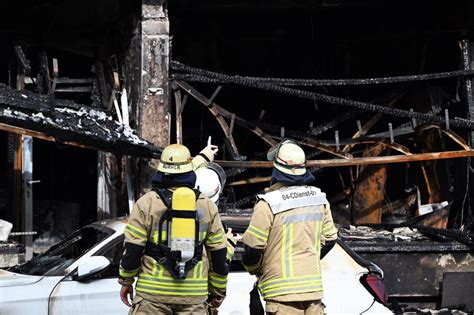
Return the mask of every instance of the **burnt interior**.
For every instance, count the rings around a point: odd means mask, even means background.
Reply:
[[[461,40],[472,40],[474,4],[469,1],[366,1],[362,0],[278,1],[198,1],[173,0],[168,5],[172,44],[171,59],[192,66],[226,74],[262,77],[323,79],[367,78],[441,72],[462,69]],[[118,71],[122,79],[130,74],[123,71],[133,32],[139,22],[141,1],[40,1],[4,1],[0,5],[0,32],[3,44],[0,53],[0,83],[14,88],[18,64],[12,47],[20,45],[31,64],[30,78],[41,79],[40,53],[45,52],[50,62],[52,57],[59,59],[59,77],[80,78],[96,78],[96,63],[101,60],[106,70],[106,81],[111,84],[111,70]],[[357,130],[356,119],[365,123],[376,114],[347,107],[327,104],[261,90],[225,84],[215,99],[216,103],[246,120],[259,123],[270,134],[279,136],[282,125],[287,133],[319,131],[329,122],[347,113],[353,117],[313,137],[318,140],[332,142],[337,129],[340,139],[350,139]],[[53,205],[62,202],[79,207],[75,215],[79,226],[96,220],[97,152],[35,139],[33,161],[35,178],[42,181],[34,186],[34,210],[36,215],[41,204]],[[467,109],[463,78],[455,77],[449,79],[377,85],[305,87],[310,91],[404,109],[424,112],[448,109],[451,117],[466,117]],[[469,219],[469,202],[466,158],[435,162],[432,168],[440,179],[438,201],[452,201],[450,227],[456,227]],[[220,148],[219,159],[230,159],[222,131],[214,118],[202,104],[189,97],[183,116],[184,143],[196,154],[205,144],[209,135]],[[384,206],[413,194],[415,187],[419,187],[422,204],[430,202],[418,163],[389,165],[387,169]],[[9,167],[0,167],[0,217],[15,220],[11,211],[11,166],[8,161],[8,135],[0,130],[0,163]],[[350,176],[350,167],[321,169],[315,173],[315,184],[327,192],[329,200],[354,184]],[[409,134],[396,138],[396,142],[409,148],[411,152],[454,150],[459,148],[451,141],[435,133],[429,142],[426,135]],[[263,160],[269,146],[249,131],[236,125],[233,134],[240,154],[251,160]],[[227,188],[222,201],[223,209],[251,207],[252,202],[237,203],[266,187],[268,182]],[[56,92],[55,96],[90,106],[99,106],[113,115],[113,109],[94,99],[91,92]],[[408,119],[384,115],[368,133],[387,132],[389,122],[395,127],[408,123]],[[336,218],[344,223],[350,222],[351,198],[344,198],[334,205]],[[251,169],[228,179],[228,183],[239,179],[270,175],[269,169]],[[209,98],[219,84],[189,83]],[[316,159],[327,159],[335,156],[305,147],[306,153]],[[24,87],[38,93],[45,93],[38,81]],[[368,146],[359,145],[351,150],[352,156],[361,156]],[[34,216],[38,231],[45,215]],[[467,140],[467,130],[452,128],[457,133]],[[262,109],[266,113],[259,122]],[[176,134],[172,126],[172,140]]]

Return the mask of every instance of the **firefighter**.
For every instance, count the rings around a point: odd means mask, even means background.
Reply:
[[[221,301],[225,296],[227,282],[228,266],[226,262],[226,238],[216,205],[206,197],[193,190],[196,179],[190,152],[184,145],[173,144],[166,147],[163,151],[158,165],[158,169],[152,180],[153,189],[136,202],[125,229],[124,251],[119,270],[119,282],[122,286],[120,296],[123,302],[131,308],[129,314],[206,314],[206,301],[210,295],[210,301]],[[216,152],[209,142],[201,157],[205,160],[210,158]],[[138,276],[135,297],[132,285],[136,276]],[[129,298],[133,301],[130,305]]]
[[[226,178],[225,172],[220,165],[211,161],[208,161],[205,166],[203,165],[195,171],[197,179],[195,188],[212,201],[218,205],[219,201],[219,198],[223,191],[223,187],[225,186]],[[227,245],[227,262],[230,267],[237,242],[239,239],[240,235],[234,235],[232,232],[232,228],[223,227],[226,231]],[[210,303],[210,307],[209,314],[217,314],[217,309],[223,301],[223,300],[215,300]]]
[[[261,295],[266,302],[265,310],[267,314],[323,314],[324,308],[322,303],[323,293],[320,264],[320,260],[334,245],[338,234],[334,225],[329,204],[323,192],[319,188],[307,185],[314,181],[314,176],[305,168],[306,158],[303,150],[295,141],[287,139],[268,151],[267,159],[273,161],[272,184],[263,195],[258,195],[250,223],[243,236],[244,250],[242,261],[247,271],[258,276],[258,288]]]

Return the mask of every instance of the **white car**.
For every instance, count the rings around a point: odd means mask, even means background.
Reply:
[[[5,270],[0,270],[0,315],[38,314],[127,314],[128,308],[120,301],[119,294],[120,286],[117,281],[119,261],[123,250],[125,219],[113,219],[90,224],[75,232],[65,240],[57,244],[45,253],[21,265]],[[386,297],[382,272],[377,266],[360,258],[343,244],[339,242],[322,261],[322,268],[324,292],[324,302],[327,314],[392,314],[390,310],[381,303]],[[249,314],[249,295],[256,278],[243,271],[231,272],[229,275],[227,297],[219,310],[219,314]]]

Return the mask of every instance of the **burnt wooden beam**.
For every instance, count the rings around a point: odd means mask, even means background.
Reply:
[[[135,131],[124,125],[117,122],[107,113],[96,108],[87,107],[73,102],[60,100],[50,96],[41,95],[25,90],[19,91],[0,85],[0,122],[6,126],[10,126],[11,132],[26,134],[27,129],[29,135],[51,141],[74,144],[80,146],[93,148],[104,151],[125,155],[150,158],[160,156],[161,149],[142,139],[136,135]],[[52,108],[46,103],[55,99],[56,108]]]
[[[21,47],[22,46],[14,46],[14,49],[15,55],[19,64],[22,74],[27,76],[30,74],[31,68],[30,62],[26,57]]]
[[[387,165],[383,164],[379,164],[375,165],[365,165],[361,167],[356,185],[354,190],[352,208],[352,224],[358,225],[371,224],[377,224],[381,223],[382,217],[382,207],[385,194],[385,186],[387,175]],[[364,151],[364,157],[371,157],[380,156],[385,149],[383,145],[378,144]]]
[[[235,186],[251,184],[266,182],[270,181],[272,177],[268,176],[266,177],[257,177],[241,180],[235,181],[228,184],[226,185],[229,186]]]
[[[474,99],[472,83],[472,78],[464,78],[464,91],[466,95],[466,117],[469,121],[474,119]],[[473,43],[470,43],[469,40],[462,40],[460,44],[462,54],[463,70],[472,70],[472,48]],[[468,141],[471,147],[474,147],[474,130],[470,130],[468,138]]]
[[[183,99],[181,93],[177,84],[173,81],[172,80],[171,85],[171,86],[173,90],[175,102],[175,110],[176,138],[176,142],[177,144],[181,144],[183,143],[182,118],[182,111],[183,113],[185,102],[184,104]]]
[[[93,149],[98,150],[98,148],[96,148],[79,143],[71,141],[59,141],[54,137],[44,133],[32,130],[22,128],[2,123],[0,123],[0,130],[1,130],[19,135],[28,136],[35,138],[52,142],[58,142],[69,145],[82,148],[89,149]]]
[[[474,157],[474,150],[460,150],[458,151],[435,152],[429,153],[424,153],[408,155],[400,155],[377,157],[367,157],[347,159],[310,160],[308,160],[306,166],[311,167],[325,168],[326,167],[340,167],[360,165],[393,164],[391,163],[407,163],[421,161],[447,159]],[[215,162],[219,164],[223,167],[250,168],[273,168],[273,162],[269,161],[234,161],[216,160]]]
[[[182,81],[175,80],[174,83],[185,91],[201,103],[206,106],[211,113],[216,119],[223,131],[225,136],[229,143],[234,156],[239,156],[239,151],[231,133],[230,128],[224,118],[232,119],[232,113],[228,112],[221,107],[216,104],[210,99],[209,99],[193,87],[186,82]]]

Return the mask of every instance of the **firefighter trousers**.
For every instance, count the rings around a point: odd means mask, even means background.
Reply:
[[[160,315],[171,315],[175,314],[184,315],[192,315],[194,314],[199,315],[203,315],[207,314],[206,307],[206,303],[186,305],[180,304],[173,304],[161,303],[153,302],[145,299],[141,299],[138,301],[134,301],[133,306],[130,308],[129,315],[143,315],[147,314]]]

